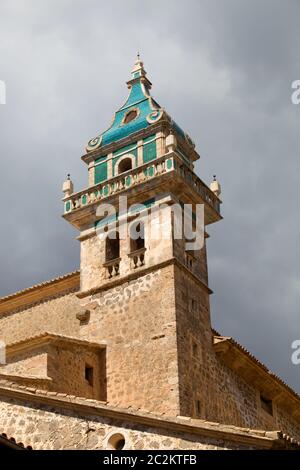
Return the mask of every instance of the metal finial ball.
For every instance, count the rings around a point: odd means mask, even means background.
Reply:
[[[67,179],[70,180],[70,174],[68,173],[67,175]]]

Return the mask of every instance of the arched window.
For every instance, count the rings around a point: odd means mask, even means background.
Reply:
[[[119,232],[114,232],[109,234],[106,238],[106,262],[108,262],[119,258],[120,256],[120,249]]]
[[[142,222],[136,222],[131,225],[130,230],[130,251],[131,253],[141,249],[145,248],[144,227],[144,223]]]
[[[128,158],[123,158],[125,159],[121,160],[118,166],[118,174],[124,173],[125,172],[131,169],[132,169],[132,160],[129,156]]]

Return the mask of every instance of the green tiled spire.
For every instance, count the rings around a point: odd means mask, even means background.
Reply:
[[[131,72],[131,77],[127,84],[129,90],[129,94],[124,105],[116,111],[111,126],[101,134],[89,141],[85,151],[90,152],[96,150],[108,144],[119,141],[124,138],[130,135],[148,127],[155,123],[165,116],[176,131],[184,138],[188,138],[181,128],[170,118],[156,101],[150,96],[151,83],[148,79],[143,63],[138,55],[137,59]]]
[[[161,118],[163,112],[159,104],[154,101],[150,95],[151,83],[146,76],[146,72],[144,68],[143,63],[138,56],[131,74],[131,78],[127,83],[130,92],[125,104],[116,112],[111,126],[99,136],[89,141],[88,145],[86,149],[88,152],[115,141],[117,141],[135,132],[147,127]]]

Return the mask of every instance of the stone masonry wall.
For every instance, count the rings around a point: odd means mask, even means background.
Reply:
[[[16,354],[7,358],[5,365],[0,366],[0,373],[15,375],[28,376],[33,376],[41,378],[47,378],[47,355],[48,351],[46,347],[42,347],[39,351],[27,351]]]
[[[146,267],[153,267],[159,263],[165,262],[173,257],[171,210],[169,206],[165,206],[156,217],[156,223],[150,223],[150,213],[143,216],[138,216],[138,221],[144,224],[145,249],[144,262]],[[98,232],[91,237],[81,241],[81,260],[80,264],[81,268],[81,291],[88,291],[99,287],[115,281],[115,276],[110,277],[106,265],[106,238],[101,237]],[[137,218],[133,217],[128,222],[128,224],[119,222],[118,228],[120,235],[120,258],[118,279],[124,277],[130,274],[136,273],[140,268],[134,269],[132,259],[130,256],[131,251],[130,244],[130,237],[123,238],[130,233],[130,228],[132,224],[137,223]],[[110,225],[109,232],[115,232],[115,228]],[[154,226],[160,233],[155,237],[155,231]]]
[[[126,407],[131,405],[161,413],[173,415],[178,414],[178,380],[175,313],[174,273],[173,267],[169,266],[144,275],[139,278],[91,296],[85,300],[87,308],[91,309],[90,322],[80,327],[80,334],[83,339],[94,341],[106,341],[107,347],[107,399],[110,404]]]
[[[0,366],[0,373],[11,375],[15,375],[27,378],[27,384],[30,376],[32,379],[32,385],[36,384],[36,379],[48,379],[42,386],[48,390],[77,396],[102,400],[106,400],[106,350],[90,350],[85,347],[72,345],[65,345],[61,343],[58,345],[51,343],[50,344],[42,345],[32,350],[24,351],[9,356],[5,365]],[[85,366],[93,367],[93,385],[89,384],[85,377]]]
[[[50,299],[37,305],[31,306],[22,311],[12,312],[0,316],[0,329],[2,338],[9,344],[46,331],[74,336],[93,341],[105,342],[107,346],[106,372],[107,382],[107,400],[112,404],[123,406],[134,406],[161,413],[177,415],[179,410],[178,399],[178,376],[176,342],[175,301],[173,267],[169,266],[146,274],[137,279],[99,293],[79,301],[75,294],[71,293],[57,298]],[[91,310],[89,323],[80,325],[76,317],[76,313],[84,303]],[[72,394],[83,394],[73,382],[74,389]]]
[[[77,396],[102,400],[106,400],[106,386],[105,355],[105,351],[94,351],[81,347],[74,347],[70,348],[64,347],[51,347],[49,352],[48,363],[48,374],[53,380],[51,385],[51,389],[59,392]],[[93,367],[93,386],[85,378],[85,366]]]
[[[281,429],[286,433],[300,439],[300,425],[289,416],[275,404],[274,417],[272,417],[259,407],[259,391],[232,371],[224,364],[220,362],[213,349],[209,309],[209,297],[207,293],[190,275],[179,268],[175,268],[176,300],[176,308],[178,335],[178,344],[180,387],[180,404],[181,414],[195,416],[212,421],[243,427],[255,429],[266,429],[270,430]],[[191,299],[195,299],[195,303],[191,303]]]
[[[171,265],[145,273],[141,273],[140,277],[79,300],[74,293],[67,293],[21,310],[0,315],[0,335],[8,344],[47,331],[107,343],[106,371],[99,373],[102,381],[100,388],[90,391],[80,385],[83,371],[83,355],[80,367],[80,377],[73,373],[74,363],[69,353],[61,353],[66,373],[57,383],[64,386],[65,393],[96,397],[105,390],[105,377],[107,377],[107,387],[105,399],[112,405],[123,407],[132,406],[172,416],[189,415],[232,425],[260,429],[281,429],[288,434],[300,439],[300,425],[283,410],[275,405],[274,419],[263,413],[259,406],[257,390],[220,362],[213,349],[210,320],[208,291],[184,269]],[[44,356],[39,360],[29,356],[20,357],[17,368],[11,369],[9,364],[6,372],[39,375],[43,367]],[[84,305],[91,310],[89,321],[81,324],[76,318],[76,312]],[[201,256],[202,270],[204,274],[205,257],[205,253]],[[54,365],[58,359],[53,352]]]
[[[80,307],[80,303],[74,293],[67,293],[54,298],[48,299],[35,305],[28,306],[22,310],[14,311],[0,315],[0,336],[2,340],[9,344],[46,332],[56,333],[66,335],[76,336],[79,332],[79,322],[76,318],[76,313]]]
[[[204,241],[204,246],[199,250],[190,251],[186,251],[186,239],[174,239],[174,256],[184,265],[188,266],[191,272],[193,272],[204,284],[208,285],[207,260],[206,248],[206,244]],[[190,262],[192,265],[190,266]]]
[[[17,442],[23,442],[25,446],[30,445],[36,450],[43,449],[47,450],[78,449],[110,449],[108,441],[111,436],[116,433],[121,433],[125,439],[125,445],[124,450],[161,449],[213,450],[218,449],[239,449],[252,448],[246,446],[216,438],[212,438],[181,432],[169,431],[147,426],[137,425],[118,419],[95,416],[85,415],[77,411],[63,411],[59,408],[44,406],[39,406],[32,403],[25,403],[12,399],[2,398],[0,402],[0,412],[1,426],[9,436],[13,436]]]

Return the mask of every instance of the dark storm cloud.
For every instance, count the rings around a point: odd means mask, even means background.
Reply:
[[[87,185],[87,169],[80,159],[86,141],[107,127],[115,110],[127,96],[126,84],[138,48],[141,52],[149,77],[153,84],[153,95],[192,136],[202,157],[197,167],[198,175],[208,182],[216,172],[221,182],[224,220],[209,229],[211,237],[208,243],[210,284],[215,293],[212,297],[212,318],[215,327],[226,335],[233,335],[274,370],[300,391],[300,367],[291,365],[291,341],[300,338],[299,314],[300,298],[299,253],[298,243],[300,232],[298,197],[300,106],[291,105],[291,81],[300,78],[300,38],[299,29],[300,5],[298,1],[255,0],[219,1],[113,1],[109,3],[90,1],[1,1],[0,8],[0,78],[7,84],[7,105],[0,105],[0,152],[2,231],[0,250],[2,295],[77,268],[79,263],[79,248],[75,231],[61,219],[61,185],[66,173],[70,171],[77,190]]]

